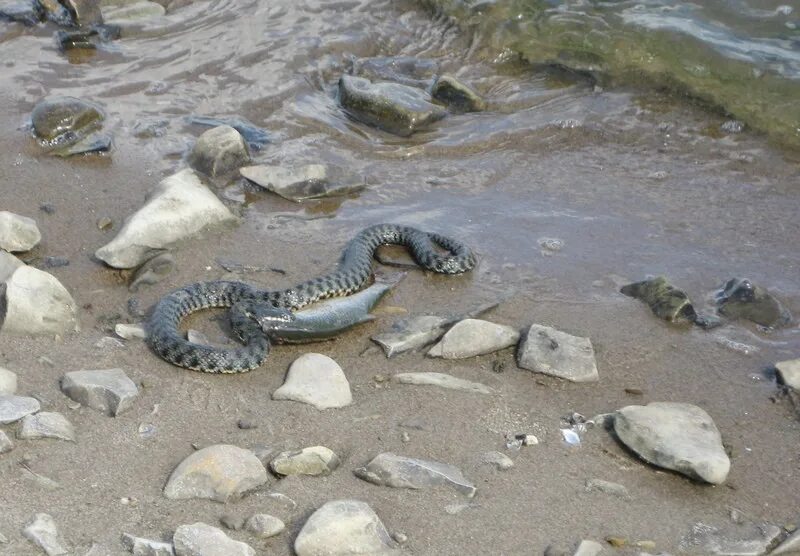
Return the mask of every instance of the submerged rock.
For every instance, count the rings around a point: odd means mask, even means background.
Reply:
[[[771,547],[782,533],[781,528],[770,524],[737,526],[729,526],[723,529],[697,522],[686,536],[681,540],[679,545],[681,553],[702,556],[760,556],[768,553]]]
[[[396,544],[379,518],[367,503],[355,500],[336,500],[325,503],[309,517],[294,542],[294,550],[297,556],[352,556],[357,555],[384,556],[395,553]]]
[[[367,186],[363,182],[359,183],[355,177],[351,177],[336,184],[328,168],[320,164],[310,164],[295,168],[263,165],[240,167],[240,174],[248,180],[287,199],[298,202],[303,200],[346,195],[363,190]]]
[[[693,323],[697,318],[697,314],[687,294],[668,283],[665,277],[658,277],[653,279],[642,281],[623,286],[620,291],[626,295],[640,300],[646,303],[655,315],[664,320],[676,323]]]
[[[90,134],[74,143],[52,151],[52,154],[61,157],[66,157],[81,154],[100,152],[107,152],[111,150],[113,143],[113,139],[111,135],[100,132],[96,132]]]
[[[120,38],[120,28],[115,25],[98,24],[84,29],[65,31],[67,30],[59,30],[54,35],[57,46],[62,51],[67,51],[75,49],[88,49],[92,50],[97,49],[99,43],[106,42]]]
[[[245,543],[233,540],[220,529],[203,523],[199,522],[189,525],[182,525],[176,528],[173,539],[176,556],[256,556],[255,550]]]
[[[493,394],[493,389],[483,384],[462,379],[447,374],[432,372],[412,372],[410,373],[399,373],[392,376],[393,380],[402,384],[429,385],[437,386],[448,389],[484,394]]]
[[[352,74],[374,81],[387,81],[425,89],[429,88],[432,83],[439,68],[436,60],[407,56],[390,56],[386,57],[373,57],[353,60]]]
[[[28,251],[37,245],[41,240],[41,234],[34,219],[6,211],[0,211],[0,249],[12,252],[23,252]]]
[[[566,379],[575,382],[592,382],[600,380],[596,364],[593,347],[589,338],[577,337],[549,327],[533,324],[521,342],[517,351],[517,362],[521,368]]]
[[[197,140],[188,158],[188,163],[196,170],[212,177],[228,174],[249,163],[250,159],[250,154],[246,144],[240,133],[231,126],[223,125],[211,129],[203,133]]]
[[[65,96],[45,98],[34,107],[31,118],[33,133],[40,145],[54,154],[58,154],[61,150],[74,145],[101,127],[105,116],[103,111],[98,105],[78,98]]]
[[[791,315],[788,310],[784,308],[780,302],[765,289],[746,279],[735,278],[728,281],[717,298],[720,313],[730,318],[740,318],[748,320],[765,327],[773,327],[787,325],[791,320]]]
[[[299,451],[289,451],[278,454],[270,463],[270,469],[276,474],[285,476],[294,475],[309,475],[313,476],[328,475],[334,471],[340,464],[338,456],[331,450],[323,446],[314,446],[305,448]]]
[[[443,103],[452,109],[459,112],[472,112],[486,110],[486,103],[477,92],[451,75],[446,74],[439,77],[434,84],[431,90],[431,94],[433,98]]]
[[[313,353],[308,353],[301,356],[291,364],[284,384],[275,391],[271,397],[275,400],[292,400],[309,404],[319,409],[339,408],[352,404],[352,395],[349,383],[340,366],[332,359],[324,355]]]
[[[29,266],[21,265],[0,285],[0,332],[5,334],[34,335],[62,335],[77,328],[77,304],[67,290],[55,277],[48,273]]]
[[[430,97],[422,91],[413,87],[394,83],[371,83],[368,79],[344,75],[339,79],[339,103],[355,119],[401,136],[408,136],[417,131],[425,129],[435,122],[446,116],[446,110],[430,102]]]
[[[702,409],[691,404],[667,402],[654,402],[644,406],[627,406],[615,412],[614,429],[619,439],[642,458],[651,463],[712,484],[722,484],[726,480],[730,467],[730,461],[722,444],[721,436],[711,417]]]
[[[447,331],[439,343],[434,346],[426,354],[431,357],[441,357],[445,359],[461,359],[494,352],[514,345],[518,342],[520,335],[518,331],[512,327],[477,319],[466,319],[459,322]]]
[[[188,123],[199,125],[216,127],[226,125],[232,127],[240,133],[252,150],[259,150],[272,141],[270,135],[266,130],[255,125],[243,118],[236,117],[218,118],[203,116],[192,116],[188,118]]]
[[[398,488],[420,489],[443,485],[449,486],[469,497],[473,497],[478,489],[466,479],[458,468],[448,464],[396,455],[392,453],[382,453],[377,456],[364,467],[357,468],[354,472],[357,477],[377,485]]]
[[[79,403],[112,416],[116,416],[131,407],[138,394],[138,389],[134,382],[120,369],[109,369],[107,370],[86,370],[67,372],[61,380],[61,388],[64,393],[73,400]]]

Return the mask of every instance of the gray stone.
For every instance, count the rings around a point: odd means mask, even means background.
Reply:
[[[249,163],[250,155],[247,144],[239,132],[231,126],[223,125],[205,131],[198,139],[188,158],[188,163],[196,170],[212,177],[228,174]]]
[[[175,554],[172,544],[163,542],[156,541],[138,537],[128,534],[122,534],[122,546],[129,551],[135,556],[174,556]]]
[[[17,375],[13,372],[4,368],[0,367],[0,395],[12,395],[16,393],[17,387]]]
[[[377,485],[401,488],[419,489],[442,485],[447,485],[470,497],[474,496],[477,488],[465,478],[460,470],[454,466],[434,461],[429,461],[401,456],[390,453],[381,453],[365,466],[359,468],[354,471],[357,477]]]
[[[76,25],[83,27],[103,23],[103,19],[98,0],[60,0],[62,5],[67,7]]]
[[[793,360],[788,360],[775,363],[775,367],[783,383],[800,393],[800,359],[795,359]]]
[[[294,549],[297,556],[352,556],[356,555],[385,556],[395,554],[397,546],[379,518],[367,503],[355,500],[338,500],[328,502],[313,513],[306,522],[294,542]]]
[[[595,541],[589,540],[583,540],[579,545],[575,551],[573,556],[597,556],[603,553],[604,547],[599,543]]]
[[[59,539],[58,532],[54,520],[50,515],[43,513],[39,513],[35,515],[34,520],[23,529],[23,534],[26,538],[39,547],[49,556],[60,556],[68,554],[68,551],[64,548]]]
[[[310,164],[294,168],[264,165],[248,166],[240,168],[240,174],[248,180],[287,199],[298,202],[302,200],[347,195],[364,189],[366,184],[353,176],[340,177],[337,181],[326,166],[319,164]]]
[[[163,6],[155,2],[143,0],[143,1],[116,3],[112,5],[105,5],[101,7],[104,20],[107,24],[123,26],[123,28],[128,25],[142,22],[147,20],[164,16],[166,12]]]
[[[30,2],[17,2],[15,3],[5,3],[0,9],[0,21],[7,21],[19,23],[28,26],[36,26],[41,20],[40,7]]]
[[[507,470],[513,468],[514,463],[509,456],[497,451],[490,451],[481,455],[480,460],[482,464],[492,465],[499,470]]]
[[[439,343],[432,347],[426,354],[431,357],[441,357],[447,359],[461,359],[489,353],[515,345],[519,341],[520,333],[512,327],[477,319],[466,319],[457,323],[447,331]]]
[[[0,211],[0,249],[12,252],[21,252],[28,251],[37,245],[41,239],[41,234],[34,219],[23,216],[6,211]]]
[[[13,448],[13,443],[9,437],[8,437],[4,431],[0,430],[0,454],[2,454],[11,451]]]
[[[77,305],[68,291],[55,277],[41,270],[28,266],[19,266],[0,286],[0,332],[7,334],[30,335],[62,335],[78,328],[76,319]]]
[[[486,110],[486,103],[476,91],[469,86],[463,83],[451,75],[446,74],[439,77],[434,84],[431,90],[431,96],[435,99],[445,104],[455,111],[462,112],[472,112]]]
[[[140,324],[128,324],[120,323],[115,325],[115,333],[122,338],[127,340],[134,339],[144,339],[148,336],[144,325]]]
[[[352,395],[349,383],[340,366],[333,360],[327,356],[315,353],[308,353],[301,356],[291,364],[284,384],[271,395],[274,400],[292,400],[309,404],[319,409],[337,408],[344,407],[352,403]]]
[[[172,473],[164,490],[164,495],[171,499],[203,498],[223,502],[241,497],[247,492],[266,483],[268,479],[267,472],[263,465],[253,453],[237,446],[220,444],[207,447],[195,452],[183,460]]]
[[[183,525],[176,528],[173,539],[176,556],[256,556],[254,549],[245,543],[233,540],[220,529],[203,523],[199,522],[189,525]]]
[[[536,372],[550,375],[576,382],[591,382],[599,380],[593,348],[590,339],[570,335],[550,327],[534,324],[530,328],[519,346],[517,353],[517,359],[519,367]]]
[[[58,439],[75,442],[75,431],[73,425],[61,413],[53,412],[41,412],[39,413],[25,416],[21,422],[21,426],[17,433],[17,437],[21,439],[36,439],[49,438]]]
[[[789,554],[800,555],[800,529],[798,529],[781,542],[770,554],[770,556]]]
[[[423,315],[403,320],[393,325],[391,331],[372,336],[372,340],[379,344],[389,358],[399,354],[426,346],[440,338],[452,323],[450,319],[443,317],[431,315]]]
[[[621,441],[645,460],[655,465],[680,472],[690,477],[714,484],[722,484],[727,477],[730,467],[730,461],[723,447],[721,436],[711,417],[699,407],[690,404],[667,402],[654,402],[644,406],[627,406],[617,411],[614,421],[614,430]]]
[[[585,490],[588,492],[592,492],[597,491],[612,495],[627,500],[632,499],[626,487],[620,484],[600,479],[587,479],[585,486]]]
[[[118,268],[132,268],[138,266],[149,258],[178,241],[191,237],[207,227],[236,221],[235,217],[201,180],[195,172],[189,169],[185,169],[162,180],[148,198],[147,202],[135,213],[128,218],[115,238],[95,252],[95,256],[110,266]]]
[[[23,262],[13,255],[0,249],[0,282],[4,282],[20,267],[25,266]]]
[[[285,476],[292,475],[328,475],[336,469],[340,463],[338,456],[331,450],[323,446],[314,446],[305,448],[299,451],[288,451],[278,454],[270,463],[271,470],[276,474]]]
[[[138,394],[138,389],[134,382],[120,369],[110,369],[106,370],[87,370],[67,372],[61,380],[61,389],[69,397],[75,401],[111,416],[116,416],[131,407]]]
[[[27,415],[32,414],[40,410],[40,403],[35,398],[10,395],[0,395],[0,424],[7,424],[15,422],[21,419]]]
[[[400,136],[408,136],[416,131],[424,129],[446,116],[446,110],[430,102],[430,97],[422,90],[404,85],[393,83],[371,83],[368,79],[344,75],[339,79],[339,103],[353,118]]]
[[[160,281],[174,269],[176,265],[175,257],[169,253],[161,253],[149,259],[138,268],[133,276],[129,286],[129,291],[136,292],[141,286],[152,285]]]
[[[760,556],[768,553],[770,548],[777,540],[782,533],[781,528],[770,524],[729,526],[725,528],[719,528],[701,523],[696,523],[687,535],[679,543],[681,553],[700,556]]]
[[[286,529],[283,521],[273,516],[266,514],[255,514],[247,520],[245,527],[249,532],[258,538],[268,538],[279,534]]]
[[[443,388],[468,392],[484,394],[492,394],[495,390],[483,384],[462,379],[441,373],[431,372],[413,372],[409,373],[399,373],[392,376],[393,381],[403,384],[426,385],[438,386]]]

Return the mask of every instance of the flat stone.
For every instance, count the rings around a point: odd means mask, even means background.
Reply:
[[[800,359],[793,359],[775,363],[775,367],[783,383],[800,393]]]
[[[235,217],[229,210],[200,179],[196,173],[189,169],[184,169],[160,182],[140,209],[126,220],[116,237],[110,242],[96,251],[95,256],[114,268],[132,268],[138,266],[158,252],[177,242],[191,237],[207,227],[236,221]]]
[[[783,532],[781,528],[770,524],[755,525],[751,524],[720,528],[697,522],[686,536],[679,542],[680,553],[701,556],[759,556],[769,553],[770,548]]]
[[[354,472],[357,477],[377,485],[398,488],[420,489],[443,485],[447,485],[472,498],[476,492],[476,487],[465,478],[460,470],[454,466],[434,461],[429,461],[401,456],[390,453],[382,453],[377,456],[364,467],[357,468]]]
[[[598,381],[599,377],[592,344],[588,338],[574,336],[547,326],[533,324],[521,342],[517,351],[517,359],[519,367],[536,372],[554,376],[575,382],[591,382]]]
[[[583,540],[578,546],[573,556],[597,556],[601,554],[604,550],[604,546],[596,541],[588,540]]]
[[[351,556],[358,555],[383,556],[396,554],[396,544],[392,539],[381,520],[367,503],[355,500],[338,500],[325,503],[309,517],[294,542],[294,549],[297,556]]]
[[[242,135],[232,127],[225,124],[205,131],[197,140],[188,158],[188,164],[198,171],[212,177],[228,174],[249,163],[250,159],[249,149]]]
[[[0,454],[8,452],[12,450],[14,445],[10,438],[8,437],[4,431],[0,430]]]
[[[800,555],[800,529],[798,529],[781,542],[770,554],[770,556],[789,554]]]
[[[410,373],[399,373],[392,376],[393,381],[403,384],[426,385],[438,386],[443,388],[468,392],[483,394],[490,394],[495,393],[493,389],[483,384],[462,379],[441,373],[431,372],[412,372]]]
[[[626,487],[620,484],[600,479],[588,479],[585,484],[585,490],[588,492],[594,492],[594,491],[606,493],[623,499],[629,500],[631,497]]]
[[[633,283],[624,286],[619,290],[623,294],[640,300],[647,304],[656,316],[669,322],[678,323],[694,322],[697,316],[696,312],[687,294],[671,285],[664,276]]]
[[[331,450],[323,446],[314,446],[305,448],[299,451],[286,451],[279,454],[270,462],[270,468],[276,474],[285,476],[292,475],[328,475],[339,466],[340,461],[337,455]]]
[[[308,353],[301,356],[291,364],[284,384],[271,395],[274,400],[292,400],[309,404],[319,409],[337,408],[344,407],[352,403],[352,396],[349,383],[340,366],[333,360],[325,355],[314,353]]]
[[[480,460],[482,464],[491,465],[497,469],[503,471],[513,468],[514,463],[509,456],[497,451],[490,451],[481,455]]]
[[[189,525],[182,525],[176,528],[173,538],[174,549],[177,556],[256,556],[255,550],[245,543],[233,540],[220,529],[203,523],[199,522]]]
[[[41,240],[41,234],[34,219],[6,211],[0,211],[0,249],[12,252],[23,252],[28,251],[37,245]]]
[[[723,447],[721,436],[712,419],[704,410],[691,404],[667,402],[654,402],[644,406],[627,406],[617,411],[614,421],[614,430],[621,441],[641,457],[652,464],[682,473],[692,478],[715,484],[721,484],[726,480],[730,467],[730,461]]]
[[[452,321],[444,317],[432,315],[422,315],[403,320],[393,325],[391,331],[375,335],[371,339],[381,345],[388,359],[405,352],[423,347],[434,342],[443,335]]]
[[[52,517],[45,513],[39,513],[35,515],[34,520],[23,529],[23,535],[34,544],[41,548],[48,556],[58,556],[67,555],[68,551],[64,548],[60,541],[55,523]]]
[[[12,395],[16,393],[17,389],[17,375],[13,372],[7,369],[0,367],[0,395]]]
[[[51,274],[29,266],[19,266],[0,286],[0,332],[6,334],[29,335],[62,335],[78,328],[76,319],[77,305],[67,289]]]
[[[395,83],[384,82],[375,84],[364,78],[343,75],[339,81],[339,103],[355,119],[401,136],[408,136],[416,131],[428,128],[433,123],[445,117],[447,113],[444,109],[430,102],[430,96],[420,89]]]
[[[174,556],[175,554],[172,544],[138,537],[128,534],[122,534],[122,546],[129,551],[135,556]]]
[[[66,395],[75,401],[111,416],[116,416],[130,408],[138,394],[138,389],[135,383],[120,369],[110,369],[106,370],[85,370],[68,372],[61,379],[61,389]]]
[[[337,181],[330,174],[328,167],[320,164],[310,164],[297,167],[289,167],[265,165],[247,166],[239,169],[241,175],[248,180],[287,199],[298,202],[303,200],[347,195],[364,189],[366,184],[352,176],[341,178]]]
[[[457,323],[445,333],[440,342],[431,348],[426,354],[431,357],[441,357],[447,359],[461,359],[489,353],[515,345],[519,341],[520,333],[512,327],[477,319],[466,319]]]
[[[258,538],[268,538],[279,534],[286,529],[284,522],[276,517],[266,514],[255,514],[248,519],[245,525],[246,530]]]
[[[32,415],[28,415],[23,418],[21,422],[21,426],[17,433],[17,437],[21,439],[36,439],[49,438],[58,439],[75,442],[75,431],[73,426],[66,418],[63,414],[55,412],[41,412]]]
[[[431,96],[435,99],[445,104],[452,109],[459,112],[472,112],[486,110],[486,103],[474,89],[451,75],[446,74],[439,77],[434,84],[431,90]]]
[[[239,498],[249,491],[266,483],[268,479],[267,472],[263,465],[252,452],[232,445],[219,444],[206,447],[191,454],[178,465],[171,475],[164,490],[164,495],[171,499],[205,498],[221,502]]]
[[[122,338],[127,340],[134,339],[144,339],[148,336],[144,325],[140,324],[131,324],[117,323],[114,329],[116,334]]]
[[[0,424],[7,424],[15,422],[21,419],[27,415],[35,413],[40,410],[40,402],[34,398],[11,395],[0,395]]]

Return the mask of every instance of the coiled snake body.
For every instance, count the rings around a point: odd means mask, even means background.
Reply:
[[[235,373],[248,371],[262,365],[270,350],[269,332],[252,317],[251,305],[274,307],[287,313],[324,298],[347,295],[365,287],[372,274],[372,258],[377,247],[384,244],[394,244],[408,246],[417,262],[425,269],[444,274],[459,274],[472,269],[476,261],[474,254],[467,246],[451,238],[405,226],[382,224],[369,227],[358,234],[346,247],[337,270],[283,290],[262,290],[241,282],[231,281],[214,281],[197,283],[185,286],[163,297],[156,306],[148,324],[148,343],[160,357],[178,366],[210,373]],[[218,348],[190,342],[180,333],[179,326],[184,317],[194,312],[211,307],[230,307],[232,328],[245,346],[234,348]],[[280,326],[281,315],[278,310],[275,322],[276,327]],[[441,254],[435,246],[445,249],[449,254]]]

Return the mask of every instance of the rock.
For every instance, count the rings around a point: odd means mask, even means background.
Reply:
[[[176,528],[173,539],[176,556],[256,556],[254,549],[245,543],[233,540],[220,529],[203,523],[198,522],[191,525],[183,525]]]
[[[16,257],[5,251],[0,250],[0,282],[5,282],[19,267],[25,266],[23,262]]]
[[[28,415],[35,413],[40,410],[40,403],[34,398],[9,395],[0,395],[0,424],[9,424],[17,421]]]
[[[798,392],[800,392],[800,359],[794,359],[775,363],[775,367],[783,383]],[[0,392],[2,392],[2,388],[0,386]]]
[[[60,150],[75,144],[99,129],[102,125],[105,117],[102,109],[95,104],[75,97],[59,96],[44,99],[34,107],[31,118],[34,136],[38,139],[39,145],[58,155]]]
[[[0,430],[0,454],[2,454],[11,451],[13,448],[13,443],[9,437],[8,437],[4,431]]]
[[[61,413],[53,412],[41,412],[39,413],[25,416],[21,422],[21,426],[17,433],[17,437],[21,439],[31,439],[52,438],[75,442],[75,431],[73,426]]]
[[[232,514],[225,514],[220,517],[220,523],[228,529],[236,531],[241,530],[244,526],[245,522],[244,518],[238,515]]]
[[[449,330],[445,334],[439,343],[434,346],[426,354],[431,357],[441,357],[447,359],[460,359],[490,353],[514,345],[518,342],[520,335],[517,330],[509,326],[501,325],[478,319],[466,319],[457,323]]]
[[[583,540],[579,545],[575,551],[573,556],[597,556],[603,553],[604,547],[599,543],[595,541],[589,540]]]
[[[338,500],[325,503],[309,517],[294,542],[294,550],[297,556],[352,556],[360,554],[374,556],[384,556],[395,553],[395,543],[379,518],[367,503],[355,500]]]
[[[597,491],[616,496],[623,499],[630,500],[631,497],[626,487],[620,484],[599,479],[588,479],[585,484],[585,491],[590,492]]]
[[[656,278],[642,281],[623,286],[620,291],[625,295],[638,299],[646,303],[655,315],[664,320],[675,323],[695,322],[697,314],[687,294],[668,283],[665,277]]]
[[[163,542],[155,541],[138,537],[128,534],[122,534],[122,546],[129,551],[135,556],[174,556],[175,554],[172,544]]]
[[[278,454],[270,463],[271,470],[276,474],[285,476],[292,475],[329,475],[339,466],[340,460],[334,452],[323,446],[306,447],[299,451],[288,451]]]
[[[58,268],[66,266],[69,266],[70,262],[66,257],[56,256],[47,256],[42,259],[41,266],[43,268],[51,269],[52,268]]]
[[[786,325],[791,321],[791,315],[774,296],[765,289],[745,279],[734,278],[728,281],[721,292],[717,296],[717,301],[720,313],[730,318],[740,318],[748,320],[765,327],[774,327]]]
[[[196,170],[212,177],[228,174],[234,171],[250,162],[250,155],[247,145],[239,132],[231,126],[223,125],[211,129],[203,133],[198,139],[188,158],[188,163]]]
[[[542,254],[548,256],[558,252],[562,250],[564,245],[564,241],[558,238],[554,238],[542,237],[537,240],[538,245],[542,248]]]
[[[454,466],[434,461],[429,461],[401,456],[390,453],[382,453],[377,456],[364,467],[359,468],[354,471],[357,477],[377,485],[398,488],[418,489],[441,485],[447,485],[470,497],[475,496],[476,487],[467,480],[459,469]]]
[[[445,117],[447,111],[429,101],[429,96],[419,89],[395,83],[371,83],[368,79],[344,75],[339,79],[339,103],[355,119],[401,136],[408,136],[417,131],[427,128],[433,123]]]
[[[286,529],[283,521],[277,518],[267,514],[255,514],[248,519],[245,525],[245,529],[258,538],[268,538],[277,535]]]
[[[795,555],[800,554],[800,529],[796,530],[779,544],[770,554],[770,556],[789,554]]]
[[[66,395],[75,401],[111,416],[116,416],[130,408],[138,394],[138,389],[134,382],[120,369],[110,369],[106,370],[85,370],[68,372],[61,379],[61,389]]]
[[[12,252],[21,252],[28,251],[37,245],[41,240],[41,234],[34,219],[6,211],[0,211],[0,249]]]
[[[302,200],[347,195],[364,189],[367,185],[353,176],[342,179],[341,183],[335,183],[327,167],[320,164],[310,164],[296,168],[290,168],[264,165],[246,166],[239,169],[241,175],[248,180],[287,199],[298,202]]]
[[[506,455],[497,451],[490,451],[481,455],[480,460],[482,464],[492,465],[499,470],[508,470],[514,466],[513,460]]]
[[[39,513],[35,515],[34,520],[23,529],[23,534],[26,538],[39,547],[49,556],[56,556],[67,555],[68,551],[62,545],[58,537],[58,532],[54,521],[52,517],[45,513]]]
[[[493,389],[483,384],[469,381],[441,373],[431,372],[412,372],[410,373],[399,373],[392,376],[393,380],[402,384],[431,385],[442,387],[448,389],[463,391],[482,394],[490,394],[495,393]]]
[[[438,69],[438,64],[436,60],[420,58],[413,56],[388,56],[386,57],[373,57],[354,60],[353,65],[353,74],[373,80],[388,81],[421,88],[428,88],[433,82]]]
[[[266,470],[262,464],[252,452],[232,445],[219,444],[207,447],[191,454],[178,465],[171,475],[164,490],[166,498],[177,499],[204,498],[222,502],[241,497],[248,491],[265,484],[268,478]]]
[[[566,379],[575,382],[593,382],[599,380],[593,348],[590,339],[574,336],[547,326],[533,324],[520,344],[517,353],[518,366],[525,369]]]
[[[107,24],[116,25],[123,27],[130,24],[134,24],[151,19],[157,18],[165,15],[166,11],[164,7],[156,2],[146,1],[134,1],[102,6],[102,11],[103,17]]]
[[[0,332],[7,334],[30,335],[62,335],[72,330],[77,330],[77,305],[68,291],[54,276],[29,266],[20,266],[0,286]]]
[[[66,7],[70,14],[75,25],[82,27],[99,24],[103,24],[103,19],[99,4],[99,0],[59,0],[62,5]]]
[[[723,529],[697,522],[686,536],[680,541],[679,546],[681,553],[701,556],[760,556],[768,553],[769,549],[782,533],[781,528],[767,524],[760,525],[730,526]]]
[[[301,356],[291,364],[284,384],[271,395],[274,400],[292,400],[309,404],[319,409],[337,408],[344,407],[352,403],[352,396],[349,383],[340,366],[330,358],[324,355],[313,353],[308,353]]]
[[[140,324],[128,324],[120,323],[115,325],[115,333],[122,338],[127,340],[134,339],[144,339],[148,336],[144,325]]]
[[[45,15],[47,19],[55,23],[55,24],[70,27],[75,26],[76,24],[66,6],[62,5],[58,0],[37,0],[36,3]]]
[[[467,85],[461,82],[453,76],[445,74],[439,77],[434,84],[431,90],[431,96],[435,99],[443,103],[455,111],[462,112],[472,112],[486,110],[486,103],[477,92]]]
[[[152,285],[160,281],[175,268],[176,262],[175,257],[171,254],[167,252],[156,255],[149,259],[140,266],[133,275],[128,291],[135,292],[142,286],[147,285]]]
[[[614,421],[614,430],[621,441],[645,460],[655,465],[680,472],[692,478],[715,484],[722,484],[727,477],[730,467],[730,461],[723,447],[720,433],[709,415],[699,407],[690,404],[667,402],[654,402],[644,406],[627,406],[617,411]]]
[[[20,23],[27,26],[35,26],[41,21],[44,14],[38,4],[31,2],[20,2],[16,3],[7,3],[0,7],[0,21],[6,21]]]
[[[106,133],[98,132],[90,134],[76,142],[53,151],[50,153],[60,157],[67,157],[79,154],[83,154],[97,152],[107,152],[111,150],[113,144],[113,140],[112,136]]]
[[[5,395],[12,395],[16,393],[17,387],[17,375],[13,372],[4,368],[0,367],[0,396]]]
[[[452,321],[444,317],[429,315],[423,315],[400,321],[394,324],[391,331],[373,336],[371,339],[382,347],[388,358],[405,352],[423,347],[435,341],[443,335]]]
[[[246,119],[238,117],[217,118],[202,116],[192,116],[188,118],[189,123],[199,125],[216,127],[226,125],[232,127],[239,132],[248,144],[251,150],[259,150],[272,141],[270,135],[266,130],[255,125]]]
[[[128,218],[117,235],[111,242],[97,250],[95,255],[110,266],[118,268],[132,268],[138,266],[157,252],[178,241],[192,236],[208,226],[234,221],[235,217],[200,180],[196,173],[189,169],[185,169],[161,181],[150,196],[145,205]]]

